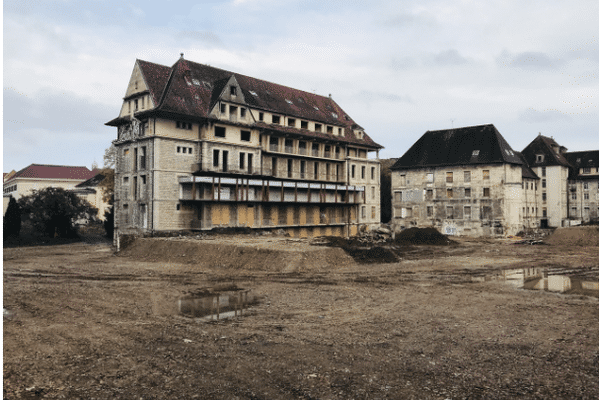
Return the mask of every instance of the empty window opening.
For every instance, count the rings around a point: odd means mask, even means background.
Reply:
[[[276,115],[272,115],[272,123],[276,124],[280,124],[280,116]]]
[[[333,127],[331,126],[327,126],[327,133],[333,133]]]
[[[288,126],[291,127],[295,127],[295,122],[297,121],[293,118],[288,118]]]
[[[490,197],[490,188],[483,188],[483,197]]]
[[[234,86],[230,86],[230,95],[232,96],[236,96],[237,94],[237,88]]]
[[[263,112],[259,112],[259,121],[262,121],[260,122],[264,121],[264,114]]]
[[[248,141],[248,143],[251,139],[251,133],[250,131],[246,131],[242,130],[241,133],[241,140],[244,141]]]
[[[226,129],[227,128],[223,127],[216,126],[215,129],[215,137],[224,138],[226,137]]]
[[[322,132],[322,125],[317,123],[315,123],[315,131],[318,132]]]
[[[213,165],[214,167],[218,167],[219,165],[219,156],[220,150],[215,150],[217,149],[213,150]]]
[[[308,129],[308,121],[301,120],[301,129]]]

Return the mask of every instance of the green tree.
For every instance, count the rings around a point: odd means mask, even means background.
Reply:
[[[105,148],[105,152],[103,162],[103,168],[115,168],[116,162],[117,150],[113,143],[111,146],[106,149]]]
[[[111,206],[114,202],[114,184],[115,174],[114,169],[110,168],[103,168],[99,173],[103,175],[103,179],[98,185],[102,191],[103,197],[103,201],[107,202]]]
[[[74,193],[61,188],[53,187],[48,187],[40,190],[34,190],[32,194],[21,198],[18,203],[24,215],[28,215],[31,222],[36,229],[48,236],[71,237],[76,236],[76,232],[75,223],[81,220],[89,220],[94,218],[97,213],[97,209],[81,198]]]
[[[21,211],[19,206],[16,200],[11,195],[9,202],[7,210],[4,216],[3,225],[3,232],[5,237],[18,237],[20,233],[21,227]]]

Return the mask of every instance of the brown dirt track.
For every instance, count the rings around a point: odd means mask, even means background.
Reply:
[[[512,240],[460,240],[453,246],[409,246],[396,248],[400,262],[359,264],[340,248],[313,246],[296,239],[215,236],[203,239],[143,239],[116,256],[108,244],[75,244],[4,249],[4,323],[4,398],[159,399],[199,398],[204,399],[334,399],[365,398],[418,399],[598,398],[598,298],[515,289],[499,282],[473,282],[471,276],[505,268],[531,266],[559,266],[584,269],[598,266],[597,226],[581,232],[579,236],[597,235],[595,245],[577,246],[570,239],[548,238],[549,246],[514,245]],[[190,291],[225,283],[234,283],[260,296],[260,303],[241,319],[215,322],[197,322],[176,314],[176,300]]]

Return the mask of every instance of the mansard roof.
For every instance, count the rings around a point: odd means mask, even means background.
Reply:
[[[599,151],[597,150],[590,151],[568,152],[564,154],[565,157],[568,161],[571,166],[569,173],[569,179],[598,179],[598,175],[582,175],[578,172],[580,168],[599,168]]]
[[[373,148],[383,148],[366,134],[359,140],[355,135],[352,129],[362,129],[332,98],[311,93],[255,78],[206,65],[193,62],[180,58],[171,68],[141,60],[137,60],[156,107],[152,110],[136,113],[136,115],[167,114],[194,119],[210,119],[210,112],[221,98],[222,94],[231,78],[234,77],[241,90],[244,101],[241,105],[268,112],[345,128],[341,136],[327,135],[333,141],[359,144]],[[314,132],[296,128],[294,133],[301,136],[313,136]],[[126,122],[126,118],[116,118],[106,124],[113,126]],[[286,131],[283,126],[267,124],[271,130]],[[261,127],[266,124],[256,124]]]
[[[391,169],[429,168],[445,166],[472,165],[504,163],[522,165],[523,162],[493,125],[489,124],[444,130],[428,131],[393,165]]]
[[[544,136],[540,134],[522,151],[522,153],[527,162],[531,167],[544,166],[558,166],[571,167],[571,166],[563,154],[567,150],[564,146],[560,146],[553,138]],[[543,155],[543,160],[538,160],[537,155]]]
[[[32,164],[16,173],[5,182],[9,182],[19,178],[42,179],[57,179],[64,180],[69,179],[86,180],[97,174],[97,170],[90,171],[87,167],[81,166],[66,166],[52,165]]]

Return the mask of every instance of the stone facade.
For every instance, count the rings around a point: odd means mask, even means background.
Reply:
[[[381,146],[372,141],[331,98],[315,95],[187,61],[182,58],[171,68],[141,61],[136,62],[119,117],[107,124],[118,128],[115,144],[117,151],[115,182],[115,227],[117,233],[212,229],[216,227],[246,227],[256,229],[284,229],[293,236],[304,237],[319,235],[354,235],[362,225],[368,229],[378,226],[380,220],[379,191],[380,168],[378,159],[368,157],[369,153],[377,154]]]

